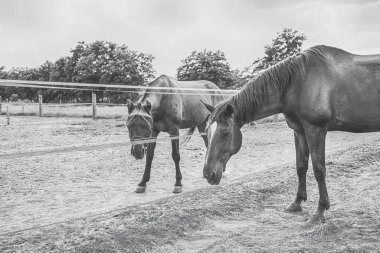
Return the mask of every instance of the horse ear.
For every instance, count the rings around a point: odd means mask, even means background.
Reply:
[[[215,109],[216,108],[212,105],[205,102],[201,100],[200,100],[203,105],[212,113]]]
[[[232,105],[228,104],[227,104],[226,108],[224,110],[223,114],[225,117],[229,117],[232,116],[233,112],[234,114],[234,109]]]
[[[145,100],[144,107],[147,111],[148,112],[150,113],[151,107],[151,102],[149,100]]]
[[[127,99],[127,103],[128,111],[129,114],[132,112],[135,107],[135,105],[131,100]]]

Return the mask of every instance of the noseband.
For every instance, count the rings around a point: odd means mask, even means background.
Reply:
[[[153,124],[153,120],[150,114],[135,113],[128,116],[126,124],[129,130],[129,133],[132,144],[135,142],[139,140],[146,139],[150,137],[152,132],[151,128]],[[150,134],[149,132],[149,137],[143,137],[136,135],[137,131],[130,131],[136,129],[136,125],[133,123],[135,123],[137,119],[141,119],[150,127],[148,127]]]

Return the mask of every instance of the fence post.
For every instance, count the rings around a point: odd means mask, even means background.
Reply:
[[[11,124],[10,123],[9,112],[9,106],[7,106],[7,125]]]
[[[42,99],[42,95],[39,95],[39,116],[42,117],[43,116],[43,112],[42,103],[43,102]]]
[[[0,95],[0,115],[2,112],[2,97]]]
[[[93,115],[93,119],[96,119],[97,118],[97,114],[96,99],[96,95],[93,91],[92,93],[92,103]]]

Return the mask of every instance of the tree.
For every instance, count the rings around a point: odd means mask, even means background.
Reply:
[[[153,55],[141,53],[130,49],[125,45],[118,45],[114,43],[105,41],[96,41],[92,43],[78,42],[75,48],[70,51],[71,55],[66,57],[62,57],[54,62],[47,61],[38,68],[14,68],[4,74],[4,67],[0,67],[0,78],[20,80],[34,80],[47,81],[70,82],[113,84],[134,85],[143,85],[153,78],[155,72],[152,65],[154,59]],[[71,101],[91,101],[91,92],[79,90],[57,90],[47,89],[39,90],[28,88],[18,88],[8,87],[3,97],[8,98],[12,94],[17,94],[20,99],[35,99],[38,94],[42,93],[46,102]],[[97,99],[105,97],[115,102],[123,102],[128,98],[133,98],[138,96],[135,94],[116,92],[107,92],[97,91]]]
[[[18,68],[11,68],[8,72],[7,70],[6,79],[15,80],[41,80],[41,76],[39,72],[39,68],[28,68],[20,67]],[[13,100],[16,94],[17,98],[23,100],[34,100],[38,97],[37,96],[40,91],[35,89],[30,88],[12,87],[6,87],[4,91],[4,97],[8,99],[11,99],[12,94],[13,95]]]
[[[243,85],[249,80],[255,77],[260,71],[264,70],[273,65],[291,56],[298,54],[301,50],[303,42],[306,40],[306,36],[304,34],[300,34],[297,30],[294,30],[290,28],[284,28],[281,32],[277,34],[276,38],[273,39],[271,44],[265,45],[264,50],[264,56],[255,60],[252,64],[245,68],[238,74],[241,80],[237,85],[237,87],[241,87]]]
[[[77,82],[100,83],[106,84],[111,83],[116,83],[130,85],[142,85],[154,77],[154,71],[152,66],[152,62],[154,58],[152,55],[137,52],[133,50],[129,50],[126,45],[119,46],[114,43],[103,41],[97,41],[90,44],[79,44],[77,48],[73,52],[73,59],[77,60],[74,65],[70,62],[71,66],[73,66],[73,76],[72,81]],[[131,96],[130,94],[126,94],[113,92],[107,92],[101,95],[98,91],[98,98],[104,95],[106,96],[114,101],[122,101]]]
[[[5,68],[4,66],[0,66],[0,79],[6,79],[7,75],[7,71],[6,73]]]
[[[7,79],[7,71],[6,73],[5,68],[4,66],[0,66],[0,79]],[[1,99],[5,99],[5,94],[7,93],[8,87],[4,87],[0,86],[0,93]]]
[[[62,57],[57,60],[50,66],[49,75],[49,81],[58,82],[71,82],[72,75],[67,74],[66,69],[68,65],[69,59],[71,57]],[[74,98],[76,97],[76,91],[74,90],[51,90],[49,89],[48,99],[44,97],[45,102],[46,101],[52,102],[65,101],[70,101]]]
[[[225,55],[222,51],[218,50],[214,52],[212,51],[204,50],[200,52],[194,51],[191,54],[191,55],[182,60],[182,64],[177,70],[177,80],[208,80],[214,83],[221,88],[226,88],[232,85],[234,80],[232,71],[229,64],[226,59]]]

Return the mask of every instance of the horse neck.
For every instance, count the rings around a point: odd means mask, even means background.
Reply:
[[[172,82],[171,78],[170,78],[165,75],[161,75],[161,76],[155,79],[155,80],[148,84],[147,88],[143,95],[139,100],[139,102],[143,102],[147,100],[151,102],[153,108],[160,105],[162,100],[167,100],[172,95],[168,94],[164,94],[170,92],[170,91],[165,90],[161,90],[149,89],[149,87],[154,87],[156,88],[163,87],[167,88],[172,86]]]
[[[273,92],[273,94],[269,94],[268,99],[265,103],[263,103],[261,108],[255,113],[254,113],[252,121],[256,121],[275,114],[281,113],[280,98],[278,92]]]
[[[138,102],[142,103],[146,101],[147,100],[149,100],[152,104],[152,102],[157,100],[157,98],[156,94],[152,93],[145,93],[139,100]]]
[[[250,101],[242,107],[242,103],[238,100],[239,93],[236,98],[232,100],[235,108],[237,108],[236,118],[241,122],[241,125],[254,121],[259,120],[272,115],[277,114],[282,112],[281,103],[280,101],[281,97],[281,91],[273,87],[266,89],[262,89],[259,87],[257,87],[255,92],[251,95],[254,98],[247,101]]]

